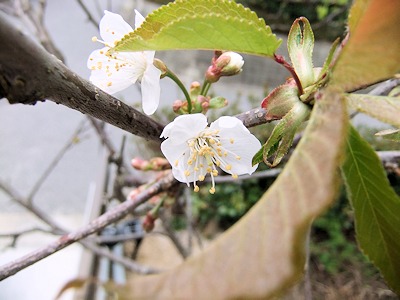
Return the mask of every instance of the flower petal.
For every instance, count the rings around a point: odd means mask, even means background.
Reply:
[[[151,115],[155,112],[158,107],[160,98],[160,79],[161,71],[152,64],[148,65],[143,75],[141,82],[142,100],[142,104],[143,110],[147,115]]]
[[[131,26],[118,14],[113,13],[106,10],[104,12],[105,14],[101,20],[99,26],[101,38],[111,47],[114,46],[114,42],[123,38],[127,34],[133,30]]]
[[[199,113],[197,114],[183,115],[176,117],[174,121],[172,122],[173,126],[168,127],[168,132],[163,132],[162,134],[165,138],[167,133],[170,139],[177,140],[176,144],[180,141],[186,141],[191,138],[195,138],[199,133],[207,127],[207,119],[205,115]]]
[[[228,151],[228,155],[223,160],[232,167],[228,171],[222,164],[221,167],[225,172],[238,175],[245,174],[251,174],[256,170],[258,165],[252,167],[252,159],[253,157],[261,147],[261,144],[257,138],[245,127],[241,121],[233,117],[223,116],[211,124],[210,129],[219,130],[220,140],[223,148]]]
[[[141,73],[140,69],[126,62],[129,61],[137,62],[135,66],[145,63],[144,56],[139,53],[124,53],[118,54],[117,59],[111,58],[105,54],[109,48],[106,47],[99,50],[93,51],[90,55],[87,63],[88,67],[92,70],[90,78],[91,82],[110,94],[113,94],[126,88],[137,81]]]
[[[145,19],[142,14],[135,9],[134,11],[135,13],[135,29],[136,29],[141,26],[141,25],[144,21]]]

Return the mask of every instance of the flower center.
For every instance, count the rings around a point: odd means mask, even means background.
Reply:
[[[224,147],[221,141],[225,140],[220,137],[219,130],[211,130],[207,128],[198,135],[198,136],[187,141],[190,150],[190,154],[187,163],[187,170],[185,170],[185,175],[190,176],[192,171],[194,174],[194,191],[198,193],[199,189],[195,181],[204,181],[206,175],[210,174],[212,182],[212,186],[209,191],[213,195],[215,192],[215,182],[214,177],[218,175],[217,167],[220,167],[232,174],[233,178],[237,179],[237,174],[231,173],[232,165],[228,163],[227,157],[232,156],[237,160],[241,158]],[[228,139],[229,143],[233,144],[235,139]]]

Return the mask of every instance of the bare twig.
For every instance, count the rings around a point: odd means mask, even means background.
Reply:
[[[188,253],[184,246],[182,244],[180,240],[176,235],[174,230],[171,227],[168,219],[165,214],[165,212],[162,208],[159,213],[159,218],[162,222],[162,224],[165,230],[167,235],[175,246],[178,251],[182,257],[182,258],[186,259],[188,257]]]
[[[259,178],[274,178],[278,176],[281,173],[282,169],[278,168],[274,169],[271,169],[254,173],[251,175],[242,175],[236,179],[231,176],[218,176],[214,177],[215,184],[216,183],[233,183],[238,182],[238,183],[244,180]],[[205,182],[210,182],[209,179],[206,179]]]
[[[76,231],[65,234],[58,239],[44,247],[14,261],[7,264],[0,268],[0,281],[12,275],[46,257],[89,235],[102,229],[106,226],[122,218],[131,212],[138,206],[157,194],[170,188],[177,183],[173,178],[169,171],[162,179],[139,194],[134,198],[126,201],[94,220],[87,225]],[[13,190],[6,184],[0,181],[0,188],[4,190],[7,194],[17,202],[26,208],[52,227],[58,229],[61,233],[65,233],[65,230],[61,229],[56,223],[38,208],[33,205],[29,205]],[[126,259],[116,257],[107,251],[96,246],[87,241],[80,241],[84,246],[101,255],[105,255],[110,258],[121,263],[128,262]],[[131,270],[135,265],[135,270],[147,274],[155,272],[155,269],[144,268],[129,260]]]
[[[81,0],[77,0],[77,1],[79,5],[85,13],[90,23],[93,24],[97,29],[98,27],[99,22],[94,18],[90,12],[90,11],[85,4]]]
[[[116,151],[109,137],[106,133],[104,129],[104,123],[102,124],[94,118],[90,116],[87,116],[95,130],[99,137],[102,143],[107,149],[110,156],[112,156],[114,155]]]
[[[85,121],[87,120],[83,120],[78,126],[78,127],[75,131],[71,137],[54,158],[42,174],[38,180],[33,187],[27,198],[28,203],[32,202],[35,195],[40,188],[44,182],[54,169],[64,156],[67,151],[74,145],[75,145],[78,139],[79,139],[79,135],[84,131]]]
[[[5,248],[11,247],[15,247],[19,238],[25,235],[32,233],[39,232],[51,234],[54,234],[54,230],[50,229],[51,230],[38,227],[33,227],[31,228],[14,232],[4,233],[0,233],[0,238],[11,238],[11,243],[7,246]]]

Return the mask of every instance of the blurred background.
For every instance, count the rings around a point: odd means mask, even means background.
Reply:
[[[32,199],[35,205],[64,228],[71,230],[78,228],[98,214],[104,188],[104,177],[108,166],[107,152],[89,121],[80,113],[48,101],[31,106],[10,104],[3,98],[0,102],[0,180],[8,185],[23,199]],[[310,273],[313,293],[319,298],[335,299],[342,297],[357,299],[389,298],[394,297],[384,284],[378,273],[359,251],[354,240],[353,216],[347,200],[343,195],[334,207],[316,221],[312,231]],[[44,13],[44,24],[50,38],[63,57],[65,65],[84,78],[89,78],[90,72],[85,65],[89,54],[102,45],[90,41],[93,36],[99,36],[97,25],[105,9],[121,14],[132,26],[135,8],[145,16],[166,1],[120,0],[73,1],[47,0]],[[332,40],[343,36],[350,0],[293,0],[271,1],[244,0],[239,2],[257,12],[284,41],[278,53],[287,56],[285,38],[294,19],[303,15],[309,19],[317,40],[314,52],[314,66],[322,66]],[[0,299],[53,299],[67,282],[88,274],[87,254],[80,245],[73,245],[0,283]],[[211,197],[206,190],[191,197],[193,220],[196,229],[205,239],[214,237],[237,221],[259,198],[274,180],[274,176],[243,181],[238,184],[222,183],[219,193]],[[222,114],[233,114],[257,107],[268,92],[285,81],[289,74],[282,68],[268,59],[244,55],[245,63],[243,70],[238,76],[222,79],[212,87],[211,93],[228,98],[229,106],[210,115],[211,119]],[[12,234],[35,228],[47,228],[45,224],[11,198],[10,194],[0,188],[0,263],[4,264],[54,240],[54,236],[38,230],[15,239]],[[155,53],[188,87],[192,81],[201,81],[214,53],[206,51],[180,51],[179,53],[166,51]],[[35,30],[26,20],[27,10],[37,9],[44,1],[0,0],[0,9],[11,17],[16,25],[36,39]],[[148,145],[143,141],[107,124],[104,128],[117,150],[122,146],[122,137],[126,136],[124,155],[126,163],[136,156],[151,159],[151,152],[141,152]],[[384,125],[359,114],[353,121],[377,150],[398,150],[400,145],[376,139],[373,134],[380,129],[385,129]],[[161,84],[163,110],[153,117],[165,124],[174,117],[170,106],[177,99],[183,99],[183,93],[166,77]],[[140,89],[134,86],[116,96],[140,110]],[[187,215],[180,209],[174,209],[170,216],[171,227],[176,231],[187,228]],[[273,127],[270,123],[251,130],[264,142]],[[304,283],[299,283],[288,297],[302,299]],[[399,186],[399,174],[390,174],[392,185]],[[66,293],[63,299],[73,299],[72,293]],[[266,166],[260,166],[260,171],[266,170]]]

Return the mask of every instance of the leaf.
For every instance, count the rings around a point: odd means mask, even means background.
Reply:
[[[398,98],[382,96],[378,96],[358,94],[348,94],[346,97],[348,103],[351,108],[363,113],[367,114],[381,121],[392,125],[400,128],[400,99]]]
[[[389,285],[398,293],[400,292],[400,199],[391,187],[381,163],[378,157],[374,151],[369,145],[358,133],[354,128],[350,129],[347,144],[347,157],[342,168],[348,194],[355,213],[355,221],[357,238],[359,245],[363,251],[381,272]]]
[[[314,35],[309,22],[305,17],[300,17],[294,21],[289,33],[288,38],[287,45],[290,58],[294,68],[300,80],[303,87],[307,87],[314,83],[314,74],[312,58],[313,51],[314,45]],[[303,30],[300,25],[301,21],[303,24]]]
[[[310,122],[306,129],[305,134],[280,176],[254,207],[236,224],[223,234],[199,255],[191,257],[181,265],[162,274],[132,279],[128,287],[132,299],[191,299],[195,294],[197,299],[266,299],[278,294],[302,276],[305,260],[304,253],[306,234],[313,219],[324,211],[334,200],[337,189],[337,170],[342,152],[346,130],[347,117],[341,96],[332,92],[325,92],[314,108]]]
[[[360,88],[383,80],[391,77],[400,70],[400,0],[357,0],[350,11],[349,22],[349,38],[342,51],[333,70],[332,77],[332,84],[346,91],[352,91]]]
[[[262,19],[258,18],[256,14],[243,6],[232,1],[224,0],[219,1],[207,0],[179,0],[160,8],[151,13],[140,27],[119,41],[113,49],[117,51],[167,50],[176,49],[195,49],[228,50],[272,57],[282,41],[276,37]]]

